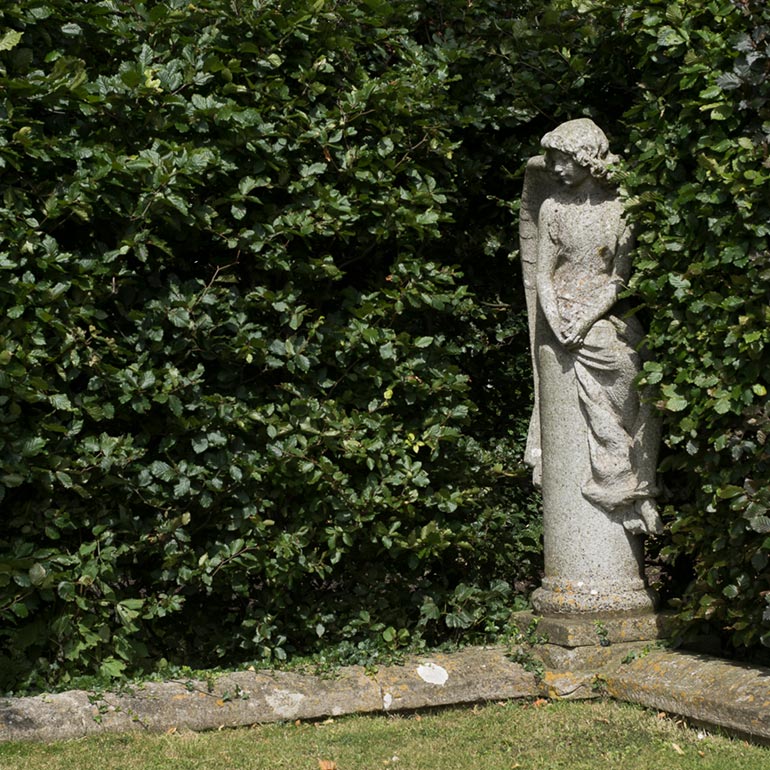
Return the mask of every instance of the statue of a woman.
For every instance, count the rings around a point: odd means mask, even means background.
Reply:
[[[546,577],[543,586],[547,590],[550,550],[578,549],[566,561],[579,567],[567,571],[579,575],[577,592],[605,574],[605,583],[624,578],[601,560],[608,547],[617,551],[622,573],[643,593],[639,539],[632,536],[660,532],[661,524],[654,501],[658,440],[657,422],[640,399],[633,381],[641,366],[637,349],[643,334],[637,318],[625,316],[617,299],[629,276],[632,235],[616,190],[607,179],[613,160],[605,134],[589,118],[566,122],[542,138],[545,155],[529,161],[522,204],[521,241],[537,393],[525,460],[533,466],[535,482],[542,483],[545,519]],[[585,606],[558,607],[557,612],[592,608],[590,599]],[[549,536],[549,520],[561,534]],[[581,544],[579,533],[590,530]],[[604,592],[594,585],[593,596]],[[567,547],[565,537],[575,541]]]

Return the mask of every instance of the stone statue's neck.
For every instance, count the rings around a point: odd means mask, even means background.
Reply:
[[[595,204],[607,201],[615,197],[612,190],[593,177],[589,177],[576,187],[563,187],[563,195],[576,203],[593,203]]]

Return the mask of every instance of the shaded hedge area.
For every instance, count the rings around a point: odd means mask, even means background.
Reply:
[[[770,426],[767,393],[770,382],[768,281],[770,277],[769,112],[767,103],[770,68],[768,29],[770,10],[765,3],[740,1],[735,3],[690,3],[667,7],[661,23],[651,13],[641,20],[646,32],[640,58],[642,97],[626,112],[632,156],[637,159],[628,180],[641,233],[634,288],[650,311],[649,343],[657,362],[646,366],[645,381],[654,383],[668,422],[666,442],[671,451],[664,465],[672,499],[670,539],[663,552],[669,559],[692,563],[693,579],[677,606],[690,631],[720,631],[727,650],[744,655],[770,645],[770,517],[770,457],[766,440]]]
[[[544,132],[566,118],[591,115],[628,159],[623,178],[640,232],[634,293],[648,326],[655,360],[645,371],[666,421],[667,534],[650,549],[690,578],[673,586],[688,631],[716,630],[731,650],[747,654],[768,641],[767,404],[768,22],[764,4],[743,2],[529,2],[282,0],[121,1],[27,0],[0,9],[0,451],[2,458],[0,597],[3,687],[42,686],[86,673],[112,677],[172,662],[199,665],[278,658],[339,645],[352,661],[388,648],[497,634],[536,578],[540,555],[537,503],[520,460],[530,401],[529,353],[515,248],[520,171]]]
[[[767,389],[770,383],[768,284],[770,261],[769,141],[770,8],[756,0],[622,3],[575,1],[561,19],[585,19],[580,40],[572,39],[560,52],[572,66],[585,68],[590,114],[602,87],[618,112],[609,122],[628,162],[622,175],[630,214],[637,226],[636,272],[629,289],[649,330],[647,343],[654,360],[646,364],[641,383],[651,386],[665,423],[662,473],[667,533],[651,545],[661,558],[672,584],[663,587],[678,613],[684,638],[715,634],[725,653],[767,661],[770,642],[770,541]],[[589,77],[602,77],[606,83],[597,89]]]
[[[498,113],[513,130],[535,110],[495,105],[499,64],[475,81],[463,79],[486,55],[483,32],[513,21],[503,5],[490,20],[458,3],[442,9],[408,3],[174,2],[24,2],[3,10],[2,147],[1,296],[3,553],[0,575],[5,684],[66,680],[80,671],[114,677],[160,661],[201,665],[287,656],[343,641],[354,656],[375,648],[439,640],[460,630],[495,633],[507,621],[514,581],[529,581],[539,561],[539,530],[514,460],[529,396],[525,328],[515,312],[519,282],[508,258],[513,217],[490,199],[486,180],[500,151],[488,135],[471,154],[464,150],[463,130],[487,132]],[[455,41],[452,23],[470,46]]]

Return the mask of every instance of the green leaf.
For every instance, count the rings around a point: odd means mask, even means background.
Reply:
[[[30,582],[34,586],[40,586],[44,581],[47,575],[47,571],[42,564],[36,563],[30,568],[29,573]]]
[[[687,399],[679,394],[675,394],[665,401],[665,406],[668,411],[675,412],[683,411],[688,405]]]
[[[13,30],[8,30],[0,39],[0,51],[9,51],[16,47],[21,41],[24,33]]]
[[[760,516],[756,516],[750,519],[750,525],[752,530],[758,533],[763,534],[770,533],[770,517],[762,515]]]
[[[27,439],[23,442],[21,451],[24,457],[32,457],[38,455],[45,447],[47,443],[46,439],[39,437],[35,437]]]
[[[75,584],[69,581],[61,581],[57,587],[57,592],[60,598],[68,602],[74,601],[76,597],[76,591]]]
[[[734,485],[727,485],[717,490],[717,496],[721,499],[731,499],[745,494],[745,491],[742,487]]]
[[[102,662],[99,667],[99,672],[101,676],[110,679],[117,679],[123,676],[126,669],[126,664],[112,657],[110,657]]]

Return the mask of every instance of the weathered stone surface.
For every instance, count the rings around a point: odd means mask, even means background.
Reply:
[[[503,650],[474,648],[456,653],[413,659],[403,666],[386,667],[371,676],[361,667],[343,668],[332,679],[291,672],[240,672],[216,678],[210,686],[204,681],[148,683],[127,692],[91,694],[81,691],[24,698],[0,700],[0,741],[17,740],[51,741],[107,732],[126,732],[138,730],[165,731],[174,728],[204,730],[299,719],[305,720],[359,713],[401,710],[443,705],[537,696],[538,688],[533,675],[505,657]]]
[[[524,460],[533,467],[533,481],[543,489],[545,577],[531,599],[537,611],[545,615],[652,610],[657,599],[644,583],[642,534],[661,531],[661,521],[654,504],[656,459],[659,441],[658,423],[633,384],[641,365],[636,349],[643,335],[638,321],[619,306],[618,297],[630,274],[632,237],[619,195],[607,178],[613,161],[606,136],[594,122],[586,118],[565,122],[542,138],[544,155],[529,160],[521,203],[520,241],[535,381],[535,401]]]
[[[0,741],[27,740],[50,741],[88,735],[99,731],[98,710],[90,703],[88,693],[81,691],[71,691],[64,693],[40,696],[32,698],[0,699]]]
[[[547,698],[566,700],[583,700],[601,697],[602,693],[596,686],[596,678],[594,674],[583,671],[579,672],[568,671],[564,672],[549,672],[545,673],[543,681],[543,693]]]
[[[625,613],[578,615],[552,615],[540,617],[528,612],[514,614],[514,620],[519,628],[528,628],[533,621],[537,620],[536,633],[546,639],[548,643],[568,647],[593,647],[604,644],[615,644],[662,639],[667,637],[671,623],[670,615],[663,613],[656,614],[649,612],[639,614]]]
[[[507,658],[497,649],[470,648],[456,653],[411,659],[403,667],[390,667],[378,673],[377,681],[381,688],[383,701],[382,705],[385,711],[407,710],[430,706],[437,706],[537,696],[539,691],[535,676]]]
[[[360,667],[343,668],[333,680],[290,672],[242,672],[217,678],[211,688],[202,681],[151,683],[127,693],[91,695],[79,691],[31,698],[0,699],[0,740],[59,740],[107,732],[166,731],[172,728],[202,730],[297,719],[303,720],[363,712],[386,712],[523,697],[586,698],[602,694],[674,713],[770,742],[770,669],[754,668],[706,656],[666,650],[646,650],[643,644],[626,643],[600,647],[563,648],[562,668],[552,668],[547,654],[540,655],[547,663],[542,682],[506,657],[505,650],[470,648],[461,652],[410,659],[404,666],[387,667],[370,676]],[[544,645],[534,651],[555,650],[555,645]],[[632,661],[628,651],[639,653]]]
[[[330,716],[377,711],[381,705],[378,685],[360,667],[343,668],[335,678],[327,679],[290,672],[239,672],[218,678],[211,690],[203,683],[188,685],[149,684],[127,696],[113,696],[110,700],[116,707],[103,720],[107,730],[112,726],[111,719],[125,713],[136,715],[143,726],[152,730],[165,730],[179,722],[190,729],[199,730],[298,719],[304,720]]]
[[[565,647],[549,644],[539,645],[532,650],[532,655],[542,662],[544,669],[555,673],[572,672],[597,672],[614,665],[623,659],[643,654],[649,650],[649,643],[643,642],[633,642],[590,647]]]
[[[654,651],[603,675],[607,694],[616,698],[684,716],[703,723],[724,728],[764,741],[770,740],[770,670],[698,655],[667,651]]]
[[[132,689],[127,693],[103,693],[94,696],[81,691],[0,701],[0,740],[54,740],[104,732],[122,732],[143,729],[162,732],[175,727],[203,730],[279,721],[378,711],[383,706],[378,684],[358,666],[341,670],[335,678],[327,679],[290,672],[240,672],[217,678],[212,687],[201,681],[150,683]]]

